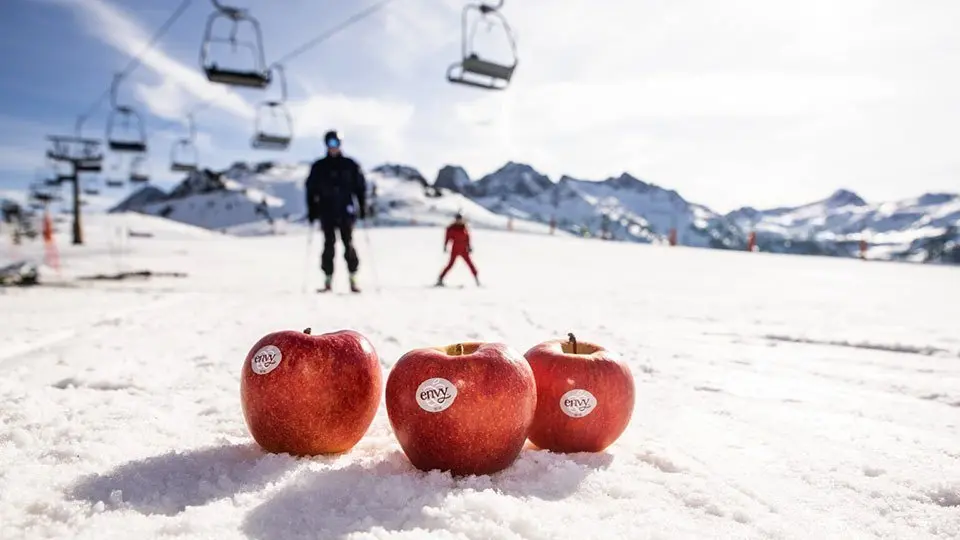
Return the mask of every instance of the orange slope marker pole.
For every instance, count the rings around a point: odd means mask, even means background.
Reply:
[[[59,276],[61,270],[59,256],[54,237],[52,220],[48,209],[46,206],[44,210],[42,234],[45,248],[45,264],[55,269]]]

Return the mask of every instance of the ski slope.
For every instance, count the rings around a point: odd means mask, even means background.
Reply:
[[[149,216],[118,214],[86,217],[88,246],[75,248],[59,237],[63,271],[43,274],[57,286],[0,291],[0,538],[98,539],[206,538],[275,540],[291,538],[405,539],[884,538],[956,539],[960,534],[960,296],[956,268],[616,243],[475,229],[475,257],[486,288],[476,289],[462,263],[453,268],[447,289],[429,288],[443,264],[442,232],[437,228],[393,227],[357,231],[363,295],[348,294],[341,250],[333,295],[302,293],[308,243],[302,228],[280,236],[233,237]],[[496,475],[459,479],[410,467],[391,432],[383,406],[366,436],[352,451],[339,456],[299,459],[260,452],[247,433],[239,403],[239,367],[252,344],[268,331],[310,327],[315,333],[350,327],[367,335],[378,349],[385,372],[408,349],[463,340],[502,340],[520,350],[570,332],[621,351],[630,360],[638,390],[633,420],[624,435],[603,454],[556,455],[527,447],[513,466]],[[125,282],[77,282],[77,276],[120,269],[186,272],[188,277]],[[315,236],[309,263],[316,286],[319,246]],[[39,256],[36,244],[21,246],[18,256]],[[124,240],[115,233],[125,227],[141,235]]]

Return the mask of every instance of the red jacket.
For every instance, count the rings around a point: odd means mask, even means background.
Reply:
[[[451,241],[453,244],[453,251],[458,252],[468,252],[470,247],[470,237],[469,232],[465,224],[452,223],[446,230],[446,234],[444,246],[445,248]]]

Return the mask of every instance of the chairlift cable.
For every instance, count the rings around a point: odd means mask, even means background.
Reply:
[[[395,0],[381,0],[381,1],[366,9],[355,14],[336,26],[326,31],[278,59],[272,64],[285,64],[295,57],[305,52],[311,48],[328,39],[350,26],[372,15],[385,7]]]
[[[193,0],[183,0],[174,12],[164,23],[153,36],[145,48],[128,62],[127,66],[119,73],[118,78],[126,77],[131,73],[139,66],[143,56],[152,49],[163,36],[185,11]],[[110,85],[88,110],[77,119],[76,126],[77,135],[79,136],[81,127],[85,120],[97,110],[104,100],[111,96],[113,85],[113,80]]]
[[[395,0],[382,0],[379,2],[361,11],[346,19],[336,26],[325,31],[319,35],[278,59],[270,64],[271,69],[276,66],[285,64],[290,60],[302,54],[311,48],[334,36],[348,27],[372,15],[385,7]],[[191,109],[189,113],[194,115],[214,105],[219,96],[212,97],[200,103]]]

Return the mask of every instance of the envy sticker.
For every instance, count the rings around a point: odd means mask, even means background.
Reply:
[[[451,406],[457,395],[457,388],[450,381],[443,378],[432,378],[422,382],[418,387],[416,391],[416,398],[417,402],[422,409],[428,412],[434,413],[443,411]]]
[[[564,393],[560,400],[560,407],[563,412],[569,416],[576,418],[584,417],[591,413],[597,405],[597,400],[593,394],[586,390],[582,389],[574,389]]]
[[[251,368],[256,374],[263,375],[272,371],[278,366],[282,359],[282,354],[279,348],[273,345],[267,345],[258,350],[253,356],[251,360]]]

